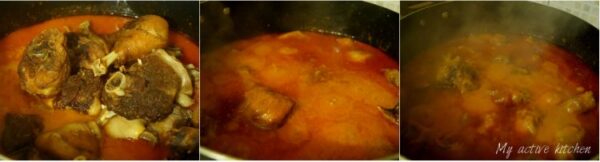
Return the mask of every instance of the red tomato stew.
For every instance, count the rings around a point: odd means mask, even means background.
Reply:
[[[398,101],[398,87],[399,83],[398,62],[377,49],[352,39],[310,32],[294,31],[281,34],[268,34],[235,42],[209,53],[203,54],[201,62],[202,81],[201,98],[201,145],[233,157],[248,159],[375,159],[397,154],[399,150]]]

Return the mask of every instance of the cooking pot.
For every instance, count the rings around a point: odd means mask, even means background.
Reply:
[[[365,2],[354,1],[350,2],[328,2],[312,1],[310,2],[201,2],[200,6],[201,48],[201,55],[231,42],[267,33],[281,33],[298,30],[311,31],[347,37],[363,42],[380,49],[392,58],[397,60],[399,56],[398,22],[400,14],[379,6]],[[208,148],[201,146],[201,159],[236,159],[236,157],[224,154]],[[398,159],[398,153],[387,157],[380,157],[384,159]]]
[[[598,29],[586,22],[566,12],[540,4],[531,2],[502,1],[498,2],[471,2],[401,2],[401,38],[400,53],[401,67],[411,60],[415,56],[435,46],[454,38],[471,34],[484,33],[500,33],[510,35],[520,35],[531,36],[558,46],[577,56],[593,71],[598,73],[599,40]],[[400,155],[402,159],[411,158]],[[592,158],[598,160],[598,155]],[[406,149],[401,146],[401,150]]]

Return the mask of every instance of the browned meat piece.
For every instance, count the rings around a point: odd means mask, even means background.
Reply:
[[[150,123],[147,127],[150,131],[154,132],[159,135],[160,139],[161,138],[167,137],[170,131],[174,129],[185,125],[189,125],[191,121],[190,121],[192,117],[191,111],[185,108],[182,108],[177,106],[169,116],[159,121],[152,123]]]
[[[139,62],[134,64],[124,73],[117,72],[111,76],[105,85],[102,100],[108,107],[108,109],[128,119],[142,118],[151,121],[156,121],[164,118],[172,112],[176,95],[180,86],[181,81],[178,75],[164,59],[166,52],[158,50],[152,54],[141,58]]]
[[[108,47],[104,40],[98,36],[93,33],[90,29],[90,21],[86,21],[81,23],[79,27],[80,32],[67,33],[67,46],[71,60],[73,63],[73,69],[77,69],[81,68],[88,69],[92,70],[93,66],[93,62],[100,59],[105,56],[108,52]],[[78,61],[78,64],[74,63]]]
[[[49,155],[55,158],[67,160],[78,159],[78,160],[91,159],[97,159],[99,158],[101,134],[100,130],[95,122],[87,122],[85,123],[72,123],[58,129],[44,133],[38,137],[35,141],[37,147],[40,151]]]
[[[437,75],[437,78],[441,83],[444,87],[456,88],[462,93],[480,88],[479,87],[477,72],[475,69],[463,61],[460,56],[447,56],[444,61],[444,63],[441,68]]]
[[[99,98],[103,84],[100,77],[95,77],[92,71],[87,69],[83,69],[75,75],[70,76],[61,89],[60,95],[56,98],[55,107],[60,108],[68,108],[76,110],[80,112],[87,113],[91,115],[95,115],[99,112],[100,108]]]
[[[119,31],[115,37],[116,37],[114,44],[110,53],[101,59],[96,60],[94,63],[94,74],[97,76],[105,74],[108,67],[114,62],[116,67],[123,65],[127,62],[138,59],[149,54],[154,49],[164,48],[166,46],[168,38],[168,22],[161,17],[154,15],[146,15],[139,18],[126,24],[123,30]]]
[[[107,53],[108,48],[104,40],[93,33],[89,30],[90,25],[89,20],[80,24],[79,28],[80,32],[67,33],[66,36],[67,40],[66,45],[69,54],[71,65],[71,71],[77,72],[77,74],[69,76],[67,80],[60,89],[60,95],[56,98],[55,107],[62,108],[69,108],[92,115],[96,115],[100,110],[100,104],[99,97],[103,84],[100,77],[95,77],[92,70],[92,62],[101,58]]]
[[[536,133],[538,128],[541,123],[543,118],[542,114],[538,111],[530,109],[521,109],[516,111],[515,125],[515,129],[518,133],[527,134],[534,134]]]
[[[591,109],[595,107],[596,106],[596,102],[594,98],[593,93],[590,91],[583,93],[576,96],[567,100],[562,103],[563,107],[566,108],[567,111],[571,113],[581,113]]]
[[[504,88],[495,88],[497,89],[492,89],[488,92],[493,102],[498,105],[506,107],[512,107],[522,105],[528,103],[530,98],[530,94],[525,90],[515,90]]]
[[[44,31],[35,37],[30,44],[26,48],[18,68],[20,83],[22,89],[33,95],[46,96],[53,96],[59,92],[60,87],[70,74],[70,69],[69,58],[65,49],[65,35],[57,29],[53,28]]]
[[[199,150],[199,131],[197,128],[187,127],[183,127],[173,131],[171,135],[167,140],[167,145],[171,150],[168,157],[170,159],[176,159],[195,160],[199,159],[198,148]]]
[[[289,98],[283,95],[276,92],[270,90],[264,87],[257,86],[252,88],[244,94],[245,99],[241,106],[240,110],[245,117],[253,124],[257,127],[263,129],[270,129],[279,128],[284,122],[286,118],[291,111],[295,103]]]
[[[34,142],[36,138],[41,132],[43,129],[42,120],[39,116],[35,115],[25,115],[9,113],[4,117],[4,129],[2,133],[2,148],[6,154],[12,158],[17,159],[25,159],[29,157],[33,150]]]

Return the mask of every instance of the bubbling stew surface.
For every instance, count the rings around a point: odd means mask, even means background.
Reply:
[[[238,158],[255,159],[374,159],[396,154],[399,150],[397,115],[398,93],[398,63],[377,49],[351,39],[310,32],[295,31],[282,34],[268,34],[236,42],[202,56],[201,65],[202,76],[201,103],[201,145]]]
[[[528,36],[492,34],[477,34],[454,39],[431,49],[415,57],[402,66],[401,117],[401,154],[410,159],[590,159],[598,154],[598,74],[593,71],[574,55],[555,46]],[[508,156],[505,149],[501,149],[505,145],[512,148],[512,153]],[[544,147],[548,148],[547,152],[543,151]]]

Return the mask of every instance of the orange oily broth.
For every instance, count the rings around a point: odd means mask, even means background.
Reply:
[[[71,31],[78,31],[78,25],[84,21],[90,21],[92,31],[99,35],[105,35],[115,32],[127,22],[132,19],[126,17],[86,15],[84,16],[75,16],[52,19],[35,25],[17,30],[8,35],[0,41],[0,75],[0,84],[3,85],[3,91],[0,95],[0,130],[4,128],[4,115],[9,112],[24,114],[36,114],[41,116],[43,120],[44,131],[52,130],[73,122],[94,121],[95,117],[82,114],[75,111],[62,109],[58,110],[52,110],[43,105],[43,101],[31,96],[20,88],[17,68],[24,50],[30,41],[43,30],[51,28],[58,28],[64,32],[67,28]],[[165,159],[167,150],[164,147],[152,145],[140,140],[126,140],[112,139],[104,134],[101,146],[101,159]],[[185,35],[177,32],[170,32],[169,43],[183,50],[182,63],[187,64],[193,64],[198,68],[198,46]]]
[[[474,159],[504,159],[506,154],[495,154],[498,144],[506,142],[514,147],[510,159],[544,159],[565,158],[588,159],[598,154],[598,75],[592,71],[576,57],[552,45],[526,37],[512,37],[496,34],[481,34],[453,40],[415,57],[405,67],[409,71],[404,71],[402,105],[401,118],[403,137],[402,153],[409,158]],[[479,88],[462,94],[457,90],[437,88],[432,88],[436,81],[436,76],[446,54],[455,54],[460,56],[477,70],[480,84]],[[496,105],[490,98],[488,91],[494,89],[527,89],[530,93],[529,103],[525,106],[538,110],[544,116],[534,134],[522,133],[517,126],[515,111],[524,107],[509,108]],[[579,126],[586,132],[579,141],[559,142],[562,144],[591,146],[591,153],[561,156],[554,155],[555,146],[559,143],[556,137],[558,130],[569,125]],[[560,106],[561,102],[582,92],[577,88],[592,92],[597,107],[580,114],[570,113]],[[526,75],[514,74],[514,66],[493,62],[493,58],[500,55],[510,56],[515,64],[529,69],[530,73]],[[515,154],[519,146],[550,145],[550,154]],[[441,147],[440,143],[448,147]]]
[[[201,81],[203,85],[201,91],[202,107],[201,120],[206,129],[202,129],[201,145],[205,146],[233,156],[252,159],[372,159],[398,153],[398,125],[386,120],[377,108],[378,104],[393,107],[398,101],[398,88],[386,80],[383,69],[397,69],[398,64],[379,50],[348,38],[342,39],[332,36],[308,32],[293,32],[282,35],[266,35],[240,41],[203,56]],[[273,130],[261,130],[248,123],[237,111],[237,107],[243,100],[243,95],[246,87],[243,80],[251,80],[289,97],[296,103],[293,110],[281,127]],[[350,61],[349,51],[361,51],[370,55],[362,62]]]

